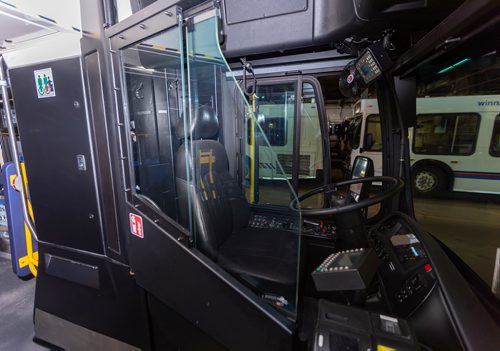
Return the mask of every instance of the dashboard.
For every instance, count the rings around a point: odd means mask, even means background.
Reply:
[[[337,283],[329,275],[341,272],[343,283],[351,272],[357,270],[362,278],[366,276],[366,267],[375,267],[378,285],[366,286],[368,290],[377,286],[378,298],[368,301],[362,310],[391,315],[395,318],[407,320],[420,344],[436,349],[484,349],[500,340],[495,330],[496,325],[455,266],[432,236],[421,230],[413,219],[402,213],[394,213],[375,225],[367,228],[368,250],[376,256],[377,263],[362,265],[355,260],[348,264],[343,261],[338,262],[344,269],[335,270],[335,255],[356,255],[356,249],[340,251],[342,229],[330,221],[326,221],[303,219],[300,232],[302,237],[308,237],[303,248],[308,259],[304,268],[307,279],[304,283],[304,294],[315,299],[327,298],[331,302],[345,301],[344,293],[332,294],[330,290],[337,290]],[[299,233],[298,221],[286,215],[253,212],[248,223],[248,227],[287,230]],[[315,284],[321,274],[330,280],[328,287],[318,290]],[[331,334],[323,334],[324,339]],[[318,277],[313,277],[315,271]],[[335,289],[330,285],[335,283]],[[326,310],[334,308],[330,306]]]
[[[399,216],[393,216],[368,230],[368,241],[370,246],[379,258],[381,262],[377,272],[383,297],[389,311],[399,316],[409,316],[423,303],[436,285],[436,276],[425,249],[419,238],[418,233],[411,229],[411,225]],[[326,248],[330,254],[335,245],[336,229],[334,223],[328,223],[322,220],[316,220],[302,219],[301,235],[327,242],[330,249]],[[298,232],[298,226],[297,221],[285,215],[273,214],[253,213],[250,218],[248,226],[254,228],[288,230]],[[319,258],[324,258],[321,254],[315,253]]]
[[[475,295],[468,283],[434,238],[420,228],[412,218],[402,213],[395,213],[368,230],[369,242],[382,262],[378,270],[380,289],[382,298],[390,313],[407,319],[414,330],[420,343],[437,350],[446,349],[454,350],[465,349],[491,349],[491,345],[498,345],[500,341],[497,325],[484,307],[479,297]]]
[[[407,316],[413,313],[425,300],[436,284],[436,277],[425,248],[418,238],[418,233],[411,229],[411,225],[398,216],[393,216],[368,230],[368,243],[381,261],[378,271],[379,280],[383,297],[389,311],[400,316]],[[289,216],[277,214],[252,213],[248,225],[253,228],[288,230],[298,232],[298,222]],[[324,240],[329,243],[329,253],[335,245],[336,231],[335,225],[321,220],[302,219],[301,236]]]
[[[427,253],[415,232],[411,229],[410,225],[399,217],[394,216],[368,231],[369,242],[382,262],[378,272],[382,292],[391,312],[401,316],[407,316],[414,312],[430,293],[436,284],[436,277]]]
[[[298,226],[297,221],[287,216],[281,215],[267,214],[255,213],[250,216],[248,226],[252,228],[273,229],[277,229],[298,232],[299,227]],[[334,240],[336,227],[331,223],[321,220],[315,221],[307,219],[302,219],[303,225],[302,223],[301,235],[311,237],[328,240]]]
[[[375,298],[360,305],[364,311],[387,314],[395,318],[407,320],[420,345],[426,345],[429,349],[444,350],[458,350],[462,349],[481,350],[491,349],[492,345],[500,345],[498,325],[484,306],[480,296],[476,295],[469,284],[435,239],[419,227],[415,220],[405,214],[396,212],[371,227],[367,228],[368,247],[378,256],[379,264],[377,270],[378,279],[367,290],[377,287]],[[352,264],[348,271],[356,268],[361,276],[366,275],[366,271],[371,265]],[[321,271],[327,266],[319,266],[322,275],[335,274],[335,270],[326,272]],[[351,255],[351,250],[345,250],[341,253]]]

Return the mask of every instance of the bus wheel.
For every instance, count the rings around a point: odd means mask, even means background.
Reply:
[[[434,166],[428,165],[426,166],[419,167],[413,170],[413,185],[414,191],[416,195],[425,196],[435,196],[442,192],[442,191],[446,190],[447,180],[447,176],[442,170]]]

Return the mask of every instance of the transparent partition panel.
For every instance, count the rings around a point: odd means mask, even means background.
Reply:
[[[188,104],[189,126],[186,139],[182,140],[180,147],[188,153],[193,194],[193,228],[196,248],[238,279],[258,295],[289,317],[295,318],[296,314],[300,243],[300,215],[292,216],[288,209],[289,202],[297,196],[290,183],[293,149],[293,128],[295,108],[296,84],[282,84],[258,87],[252,96],[245,95],[238,80],[233,75],[220,50],[216,17],[194,18],[185,30],[187,60]],[[282,209],[281,214],[266,212],[270,204]]]
[[[182,47],[181,32],[178,27],[174,27],[120,50],[123,69],[123,78],[126,89],[124,102],[129,124],[129,141],[131,156],[130,165],[133,176],[133,194],[149,205],[189,229],[190,223],[190,213],[188,181],[179,178],[179,169],[184,163],[184,173],[186,173],[186,155],[179,153],[180,140],[184,137],[178,134],[186,131],[178,126],[185,125],[184,78],[184,60]]]

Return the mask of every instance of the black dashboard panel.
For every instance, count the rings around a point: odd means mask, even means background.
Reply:
[[[273,229],[287,230],[297,232],[299,232],[299,228],[296,220],[286,215],[263,213],[253,213],[249,219],[248,226],[252,228]],[[303,219],[302,221],[303,225],[300,231],[301,235],[321,239],[334,240],[336,227],[332,224],[322,220],[318,221]]]
[[[446,349],[461,350],[463,346],[455,331],[433,266],[430,259],[430,254],[422,241],[421,234],[410,218],[396,214],[391,216],[369,230],[369,241],[377,253],[382,262],[378,272],[383,299],[391,313],[398,316],[407,318],[421,343],[436,349]]]
[[[414,230],[399,217],[395,216],[384,221],[369,231],[369,243],[375,250],[378,256],[383,262],[378,271],[384,297],[390,311],[400,316],[408,316],[414,312],[430,293],[436,284],[436,278],[427,253]]]
[[[378,304],[366,305],[366,309],[389,314],[407,320],[420,344],[435,350],[491,349],[491,345],[500,344],[499,334],[494,332],[496,325],[490,315],[484,308],[458,270],[433,238],[419,227],[415,220],[402,213],[394,213],[367,230],[369,246],[373,248],[381,262],[377,272],[382,306]],[[334,223],[304,220],[300,232],[303,239],[307,239],[303,249],[307,252],[306,272],[311,272],[329,255],[338,250]],[[253,210],[248,225],[255,228],[280,229],[298,232],[297,220],[279,212],[272,213]],[[305,290],[310,296],[331,299],[331,295],[327,296],[317,292],[312,281],[311,275],[307,275],[307,280],[304,284]]]
[[[492,317],[474,294],[470,286],[453,263],[432,236],[422,230],[412,218],[402,213],[394,213],[369,230],[369,240],[383,262],[379,270],[379,279],[384,300],[392,313],[400,317],[407,317],[419,340],[422,344],[438,350],[444,349],[455,350],[461,349],[482,350],[494,349],[491,345],[500,345],[500,333]],[[422,286],[416,290],[415,284]],[[412,292],[407,291],[409,285]],[[418,281],[414,280],[418,276]]]

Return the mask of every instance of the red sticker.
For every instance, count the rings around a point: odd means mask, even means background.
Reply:
[[[140,238],[144,238],[143,223],[142,218],[141,216],[130,213],[129,215],[130,221],[130,229],[132,234],[139,237]]]

